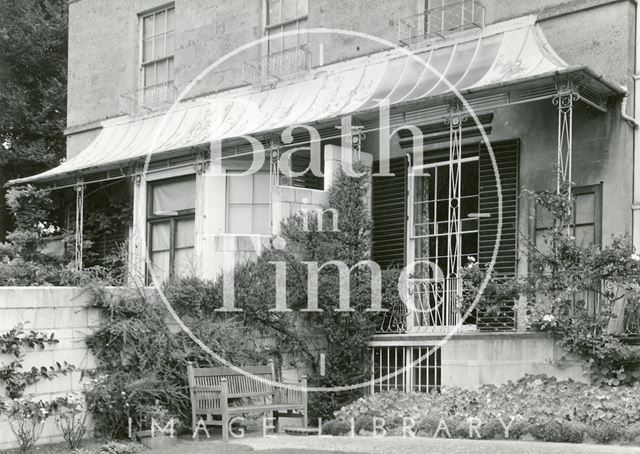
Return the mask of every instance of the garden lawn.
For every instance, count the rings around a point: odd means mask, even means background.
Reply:
[[[230,444],[235,445],[240,449],[250,446],[258,453],[300,453],[333,452],[356,453],[389,454],[554,454],[638,454],[638,447],[606,445],[576,444],[518,441],[448,439],[387,437],[383,438],[363,437],[307,437],[279,436],[275,438],[251,438],[231,441]],[[215,451],[185,451],[203,453]],[[240,450],[220,452],[246,452]],[[168,451],[161,454],[169,454]]]

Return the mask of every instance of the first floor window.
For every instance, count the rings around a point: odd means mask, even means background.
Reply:
[[[240,172],[229,171],[227,175],[227,233],[236,234],[253,234],[270,235],[270,176],[268,172],[259,172],[248,175],[239,175]]]
[[[194,256],[195,232],[195,177],[189,177],[166,180],[150,184],[149,211],[148,215],[150,255],[154,274],[162,281],[173,275],[178,277],[191,274],[195,271]]]
[[[175,18],[175,8],[172,6],[141,16],[141,73],[142,101],[145,106],[150,106],[173,101]]]
[[[274,72],[290,72],[306,68],[308,62],[306,53],[307,45],[308,0],[267,0],[267,12],[265,32],[268,37],[267,50],[269,69]],[[292,32],[284,37],[283,32]]]

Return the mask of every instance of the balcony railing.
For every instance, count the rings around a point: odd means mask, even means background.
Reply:
[[[243,82],[253,85],[262,85],[272,83],[291,75],[306,71],[311,68],[311,53],[306,45],[274,53],[270,53],[264,56],[259,63],[248,61],[243,62],[242,73]]]
[[[443,279],[410,279],[408,285],[410,303],[406,305],[399,301],[383,317],[376,331],[377,334],[391,334],[433,332],[448,332],[457,325],[464,314],[460,307],[467,306],[473,302],[476,296],[472,291],[465,289],[461,278],[445,278]],[[512,331],[516,329],[516,319],[515,300],[501,302],[473,310],[462,322],[462,331],[471,328],[483,331]]]
[[[121,110],[126,113],[131,114],[159,109],[167,106],[173,103],[177,97],[177,89],[172,82],[167,82],[123,93],[120,98]]]
[[[485,8],[478,0],[461,0],[440,7],[430,8],[423,12],[400,20],[398,32],[398,40],[402,43],[410,45],[435,37],[443,38],[452,33],[475,28],[484,28],[485,16]]]

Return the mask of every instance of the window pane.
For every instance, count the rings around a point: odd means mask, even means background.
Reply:
[[[593,225],[586,225],[582,226],[575,226],[575,237],[578,244],[593,244],[595,241],[595,230]]]
[[[175,29],[175,10],[176,9],[172,8],[167,11],[167,32],[171,31]]]
[[[195,234],[195,222],[193,218],[188,219],[182,219],[176,220],[175,248],[179,248],[190,247],[194,246]]]
[[[228,202],[231,204],[236,204],[240,203],[251,204],[253,201],[252,194],[253,196],[253,175],[244,175],[242,176],[230,176],[227,178],[228,182]]]
[[[143,37],[146,38],[153,36],[153,15],[150,15],[143,18]]]
[[[143,68],[143,73],[144,86],[147,87],[155,85],[155,64],[151,64],[145,65]]]
[[[269,0],[268,11],[268,23],[273,24],[281,22],[280,13],[280,4],[281,0]]]
[[[155,38],[154,39],[154,59],[157,59],[162,58],[166,55],[165,48],[165,35],[162,35]]]
[[[269,53],[276,53],[282,51],[282,36],[278,34],[281,32],[279,27],[276,29],[270,30],[268,33],[270,37],[269,40],[268,49]]]
[[[153,215],[171,214],[181,210],[195,209],[195,178],[191,178],[184,180],[176,180],[152,185],[152,193],[153,191],[152,199]]]
[[[152,239],[151,252],[169,250],[170,246],[170,226],[169,222],[163,222],[161,223],[155,223],[151,224],[151,235]]]
[[[308,40],[307,32],[303,29],[306,29],[307,25],[307,21],[306,20],[304,21],[300,21],[298,27],[299,31],[298,36],[298,42],[301,47],[307,44]]]
[[[167,60],[163,60],[163,61],[157,63],[156,68],[157,66],[156,79],[156,84],[161,84],[166,82],[168,74],[167,75],[168,68],[168,64]]]
[[[587,194],[580,194],[575,196],[575,223],[577,224],[594,223],[595,213],[595,193],[589,193]]]
[[[175,46],[174,42],[174,38],[175,32],[171,32],[166,35],[166,55],[173,55],[174,53],[174,46]]]
[[[171,59],[168,59],[168,81],[173,81],[174,79],[174,63],[173,58],[169,58]]]
[[[145,39],[143,43],[143,54],[142,58],[144,63],[145,62],[153,59],[153,39]]]
[[[254,205],[253,210],[253,218],[252,233],[257,234],[262,234],[267,235],[270,233],[269,216],[269,205]]]
[[[282,21],[290,20],[297,17],[297,0],[282,0]]]
[[[239,234],[252,234],[252,206],[236,206],[230,205],[228,211],[228,215],[229,217],[227,221],[228,229],[228,233]]]
[[[190,276],[194,275],[196,269],[194,259],[194,248],[186,248],[184,249],[176,249],[174,255],[174,268],[173,272],[176,277],[183,277]]]
[[[266,172],[261,172],[254,174],[253,202],[257,204],[269,204],[270,200],[270,174]]]
[[[164,33],[165,33],[166,27],[165,20],[166,22],[166,15],[165,11],[161,11],[155,14],[155,26],[154,35],[158,35]]]
[[[297,47],[298,39],[297,33],[292,33],[291,35],[287,35],[283,37],[284,45],[284,49],[291,49]],[[297,32],[297,23],[295,22],[290,24],[283,26],[283,32]]]
[[[152,253],[150,258],[152,262],[152,270],[151,270],[160,281],[164,281],[169,277],[170,259],[170,251],[164,252],[158,252]]]

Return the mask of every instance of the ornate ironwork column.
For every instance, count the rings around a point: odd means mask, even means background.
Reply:
[[[462,153],[462,124],[466,116],[461,104],[457,102],[450,107],[449,115],[446,120],[449,126],[449,182],[448,195],[449,203],[448,214],[447,261],[443,325],[453,325],[457,323],[458,314],[453,303],[461,297],[462,286],[459,280],[459,270],[462,264],[461,227],[460,207],[461,203]]]
[[[82,270],[83,266],[83,229],[84,213],[83,215],[84,207],[84,191],[85,187],[83,179],[79,178],[77,181],[75,186],[76,196],[75,225],[75,266],[76,270]]]
[[[281,153],[280,140],[279,136],[272,135],[269,140],[269,147],[268,151],[270,179],[269,180],[269,220],[270,232],[273,233],[279,230],[279,228],[274,228],[274,222],[279,222],[281,215],[281,201],[279,195],[277,200],[275,200],[277,188],[280,184],[280,159]],[[273,214],[275,208],[277,212],[276,216]],[[277,208],[273,206],[277,204]]]
[[[552,100],[558,111],[558,119],[557,132],[558,136],[557,155],[557,192],[560,193],[563,187],[567,189],[567,196],[571,198],[572,166],[573,112],[573,103],[579,99],[579,95],[576,82],[570,78],[556,79],[556,87],[557,93]]]
[[[461,265],[461,240],[460,236],[461,224],[460,214],[461,186],[462,144],[462,123],[466,116],[463,112],[462,107],[458,104],[454,104],[451,108],[448,116],[445,121],[449,126],[449,185],[448,194],[449,202],[447,254],[448,254],[446,274],[447,278],[453,278],[457,277],[459,268]]]

